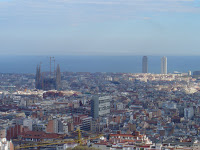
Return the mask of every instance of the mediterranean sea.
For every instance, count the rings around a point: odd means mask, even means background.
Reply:
[[[114,72],[135,73],[141,73],[142,69],[142,56],[55,56],[55,64],[60,64],[61,72]],[[41,63],[42,71],[49,71],[50,65],[50,61],[49,56],[13,56],[4,55],[0,57],[0,73],[35,73],[37,64]],[[200,56],[166,56],[168,65],[168,73],[173,73],[174,71],[183,72],[188,72],[189,70],[194,71],[200,70]],[[161,63],[161,56],[148,56],[148,73],[160,73]],[[52,69],[54,67],[52,61]]]

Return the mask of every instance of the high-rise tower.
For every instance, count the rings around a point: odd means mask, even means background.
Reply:
[[[147,56],[143,56],[142,61],[142,73],[148,73],[148,60]]]
[[[161,74],[167,74],[167,57],[163,56],[161,59]]]

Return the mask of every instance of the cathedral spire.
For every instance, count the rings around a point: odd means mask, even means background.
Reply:
[[[56,70],[56,90],[60,90],[61,88],[61,76],[60,67],[58,63]]]
[[[41,85],[41,65],[37,65],[36,72],[35,85],[36,90],[37,89],[41,89],[42,88]]]

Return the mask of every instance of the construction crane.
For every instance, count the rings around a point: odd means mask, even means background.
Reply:
[[[83,130],[79,130],[81,129],[79,128],[74,131],[77,132],[78,132],[78,136],[77,143],[79,143],[79,145],[83,145],[84,144],[83,141],[95,139],[99,138],[103,136],[104,135],[100,134],[94,137],[84,138],[82,138],[82,133],[80,132],[84,132],[88,134],[89,135],[93,134]]]
[[[23,144],[25,145],[19,145],[15,147],[15,150],[21,149],[25,149],[29,148],[38,147],[36,148],[42,147],[54,145],[60,145],[70,143],[78,143],[79,145],[83,145],[84,143],[84,141],[95,139],[102,137],[104,135],[99,135],[95,137],[86,138],[82,138],[82,136],[81,132],[87,132],[85,131],[80,130],[80,128],[79,128],[74,132],[78,132],[78,139],[74,140],[76,139],[66,140],[62,139],[62,140],[49,141],[43,142],[37,142],[39,143],[34,142],[34,144],[29,145],[25,144],[27,145]]]
[[[29,145],[28,144],[16,146],[15,149],[15,150],[20,149],[25,149],[29,148],[38,147],[38,148],[41,147],[55,145],[63,144],[70,143],[75,143],[75,141],[74,140],[68,141],[63,140],[59,141],[53,141],[49,142],[45,143],[47,142],[41,143],[43,142],[40,143]]]
[[[80,128],[79,127],[76,131],[78,132],[78,138],[77,142],[81,145],[82,145],[82,142],[81,137],[82,137]]]

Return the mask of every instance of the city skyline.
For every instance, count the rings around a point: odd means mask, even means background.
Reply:
[[[122,2],[121,0],[92,0],[52,0],[48,1],[30,0],[0,0],[0,50],[1,54],[14,55],[74,55],[134,55],[183,55],[200,55],[200,45],[198,41],[200,33],[199,29],[200,23],[200,15],[199,1],[195,0],[141,0],[132,1],[126,0]]]
[[[200,41],[200,0],[45,0],[0,0],[0,108],[0,150],[35,149],[39,150],[50,149],[75,150],[80,149],[93,150],[129,149],[134,150],[190,150],[200,150]]]
[[[39,90],[35,89],[35,82],[33,74],[0,74],[1,90],[0,108],[1,118],[0,130],[1,136],[0,140],[1,148],[6,146],[9,150],[20,149],[59,149],[68,150],[67,146],[72,148],[78,145],[88,147],[89,144],[92,148],[96,147],[102,150],[119,147],[117,149],[145,149],[155,149],[159,150],[170,149],[178,149],[183,150],[188,149],[199,150],[200,146],[199,127],[200,108],[199,93],[199,72],[196,77],[185,74],[150,74],[110,73],[63,72],[61,80],[61,90]],[[40,70],[38,65],[37,70]]]
[[[62,72],[119,72],[134,73],[138,73],[142,72],[142,56],[55,56],[56,60],[56,64],[60,64]],[[35,71],[37,64],[41,64],[41,69],[45,72],[49,72],[49,57],[45,56],[17,56],[19,57],[13,56],[0,56],[0,63],[1,73],[35,73]],[[199,66],[195,64],[200,64],[200,60],[198,56],[167,56],[168,62],[168,73],[179,72],[188,72],[189,69],[192,72],[200,70]],[[148,63],[149,73],[154,73],[159,74],[161,67],[161,56],[148,56]]]

